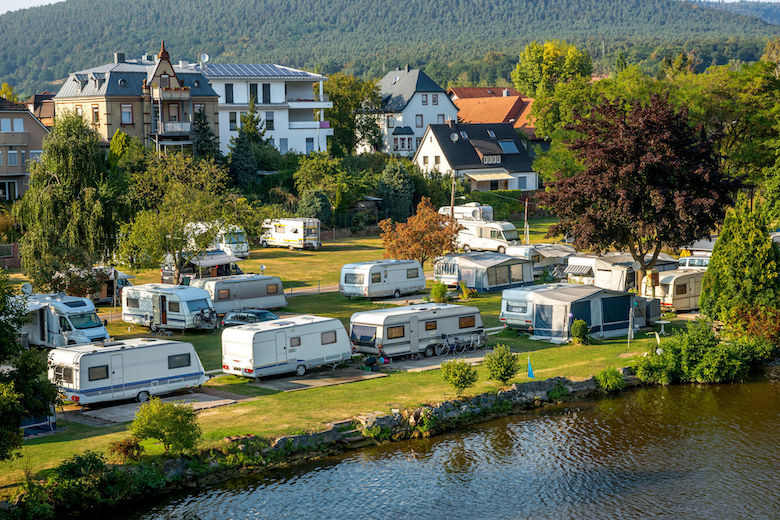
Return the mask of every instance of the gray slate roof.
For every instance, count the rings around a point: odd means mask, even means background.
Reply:
[[[313,82],[327,79],[326,77],[318,74],[275,64],[206,64],[202,69],[204,74],[211,79],[265,79],[301,81],[309,81]],[[195,69],[201,71],[201,66],[196,64]]]
[[[494,169],[502,167],[509,172],[520,173],[533,172],[532,163],[529,154],[511,123],[472,124],[445,124],[431,124],[429,128],[436,138],[447,161],[454,170],[473,169]],[[477,146],[487,154],[502,154],[502,161],[497,164],[483,164],[476,150]],[[519,153],[503,153],[499,145],[500,141],[513,141],[517,147]],[[451,140],[452,133],[457,133],[458,137],[456,141]],[[492,131],[496,137],[491,137],[487,130]],[[462,132],[466,132],[467,138],[462,137]]]
[[[416,92],[435,93],[442,93],[446,96],[445,91],[420,69],[396,69],[389,72],[380,80],[379,84],[380,94],[382,102],[382,109],[387,112],[398,112],[403,110]]]

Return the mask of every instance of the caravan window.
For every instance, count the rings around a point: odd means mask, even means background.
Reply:
[[[230,298],[230,289],[219,289],[217,292],[217,299],[220,300],[229,300]]]
[[[173,355],[168,356],[168,369],[174,369],[188,367],[191,365],[191,360],[190,353],[183,354],[179,354]]]
[[[179,313],[180,311],[180,302],[170,301],[168,303],[168,311],[174,313]]]
[[[54,368],[55,375],[57,378],[57,383],[64,383],[73,384],[73,368],[69,366],[60,365],[56,365]]]
[[[278,294],[279,290],[279,288],[278,284],[270,284],[266,286],[266,293],[269,294]]]
[[[202,310],[209,310],[209,305],[207,299],[200,299],[196,300],[192,300],[186,302],[188,308],[190,312],[198,312]]]
[[[376,338],[376,327],[359,325],[353,325],[351,329],[351,341],[357,345],[368,346],[373,346]]]
[[[459,328],[462,329],[467,328],[471,328],[475,327],[475,322],[476,322],[474,314],[470,316],[464,316],[459,318]]]
[[[528,302],[507,302],[506,307],[506,311],[515,313],[526,314],[528,313]]]
[[[675,294],[678,295],[683,295],[687,294],[687,284],[680,284],[676,286]]]
[[[364,284],[364,278],[363,274],[351,273],[345,273],[344,279],[344,283],[351,284]]]
[[[105,379],[108,379],[108,365],[100,365],[102,366],[88,367],[88,377],[89,381],[93,381]]]
[[[437,326],[437,324],[436,320],[432,320],[434,321],[426,321],[425,324],[425,330],[428,331],[432,330],[436,330]]]
[[[139,302],[138,298],[133,298],[127,297],[126,302],[128,308],[137,309],[139,308]]]
[[[310,237],[316,237],[317,235],[317,227],[306,227],[304,228],[305,232],[305,236]]]
[[[275,232],[278,233],[284,233],[285,231],[285,225],[275,225]]]
[[[336,331],[329,331],[321,333],[321,344],[324,345],[336,343],[337,333]]]
[[[290,340],[290,347],[293,348],[297,347],[301,345],[301,338],[299,337],[291,337]]]
[[[386,339],[395,339],[404,337],[404,326],[403,325],[399,326],[387,327],[387,334]]]
[[[381,283],[381,273],[373,273],[371,276],[371,283]]]
[[[415,268],[411,269],[407,269],[407,279],[418,278],[419,276],[418,268]]]

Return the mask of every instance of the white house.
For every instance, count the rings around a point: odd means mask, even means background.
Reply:
[[[413,160],[423,172],[438,171],[470,179],[472,191],[484,191],[504,189],[515,190],[536,190],[538,186],[538,174],[532,170],[532,161],[525,144],[519,137],[511,123],[477,124],[459,124],[452,119],[448,124],[430,124],[423,135],[423,140],[415,154]]]
[[[281,153],[292,151],[303,153],[326,150],[326,138],[334,133],[328,122],[324,120],[324,109],[333,108],[332,102],[327,101],[323,93],[323,83],[327,78],[321,75],[274,64],[204,64],[201,69],[219,96],[218,109],[220,150],[227,155],[230,139],[238,134],[241,113],[247,111],[250,98],[254,98],[256,106],[265,126],[266,135]]]
[[[458,109],[448,96],[445,91],[420,69],[410,69],[407,65],[406,69],[398,69],[388,72],[380,81],[379,85],[382,104],[378,121],[383,136],[383,151],[404,156],[412,156],[421,143],[425,130],[429,124],[442,123],[457,119]]]

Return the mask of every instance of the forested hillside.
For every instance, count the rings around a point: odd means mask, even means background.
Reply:
[[[743,15],[756,17],[773,24],[780,24],[780,3],[767,1],[757,2],[740,1],[738,2],[729,2],[725,3],[719,2],[704,2],[704,6],[727,10],[727,11],[738,14]]]
[[[531,39],[566,38],[588,49],[596,59],[608,60],[620,49],[640,48],[634,61],[671,49],[710,46],[715,54],[705,65],[733,58],[756,59],[766,37],[778,34],[778,27],[747,17],[674,0],[409,0],[401,3],[382,0],[146,0],[69,0],[61,3],[7,13],[1,16],[0,78],[26,94],[78,69],[107,62],[114,51],[124,51],[130,56],[155,51],[164,38],[173,58],[193,60],[199,51],[209,52],[213,61],[276,62],[328,72],[339,70],[376,78],[389,67],[404,64],[438,63],[437,79],[446,83],[459,77],[458,64],[497,52],[486,60],[511,60]],[[464,74],[482,77],[477,67]]]

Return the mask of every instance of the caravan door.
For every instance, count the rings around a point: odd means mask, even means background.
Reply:
[[[409,323],[409,335],[410,349],[410,353],[418,352],[420,350],[418,328],[418,319],[415,317],[411,317]]]
[[[275,336],[276,352],[277,352],[276,361],[278,365],[286,364],[290,357],[294,356],[294,353],[289,351],[286,341],[286,336],[284,332],[276,332]]]
[[[111,373],[112,397],[123,397],[124,390],[123,387],[123,358],[122,354],[111,354]]]
[[[162,323],[161,296],[154,295],[152,298],[153,308],[153,323],[158,324]]]

